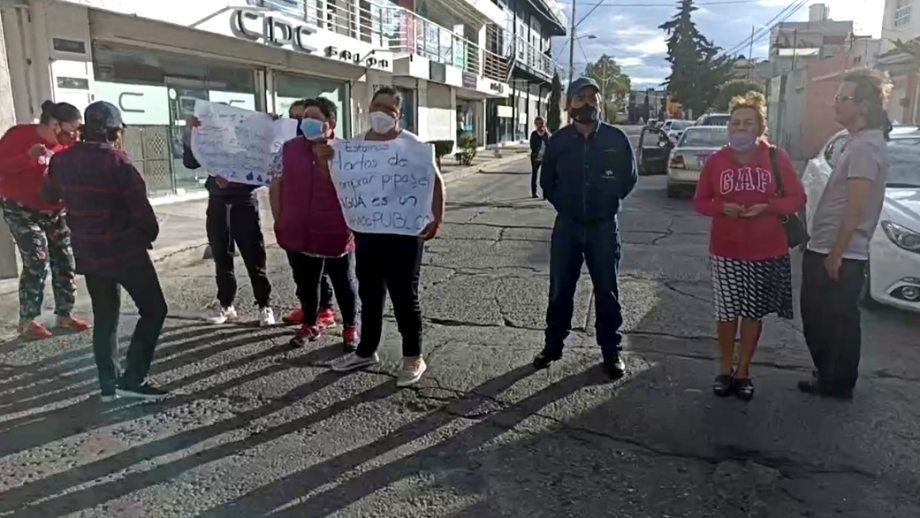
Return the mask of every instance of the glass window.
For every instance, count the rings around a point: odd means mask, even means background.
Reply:
[[[351,136],[350,120],[346,95],[346,86],[344,82],[320,78],[276,72],[275,77],[276,92],[274,112],[283,116],[287,115],[290,105],[296,101],[302,99],[322,97],[331,100],[337,107],[337,123],[336,134],[340,136]]]
[[[685,131],[679,145],[681,147],[720,147],[725,145],[728,141],[728,133],[727,128],[721,127],[707,127],[705,128],[690,128]]]
[[[894,139],[889,142],[888,150],[889,168],[887,179],[887,185],[894,187],[920,187],[920,139],[916,138],[905,139]]]

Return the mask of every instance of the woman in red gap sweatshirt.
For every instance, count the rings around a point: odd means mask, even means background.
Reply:
[[[695,198],[696,211],[713,218],[710,247],[715,312],[718,323],[718,339],[721,352],[721,370],[713,385],[714,394],[726,396],[733,392],[742,399],[751,400],[755,388],[750,378],[750,365],[762,331],[762,319],[771,313],[790,320],[793,316],[791,274],[788,243],[781,218],[798,212],[805,204],[805,194],[794,167],[786,153],[772,147],[764,137],[766,129],[765,100],[761,94],[753,93],[732,100],[729,127],[730,143],[707,161],[700,177]],[[737,369],[733,369],[734,346],[740,320],[741,354]],[[776,175],[781,175],[784,195],[777,193]],[[774,168],[771,153],[775,155],[779,171]]]
[[[90,325],[71,314],[75,298],[75,284],[74,261],[70,244],[70,234],[62,207],[45,201],[42,195],[48,164],[52,156],[70,146],[75,140],[82,118],[78,109],[70,104],[46,101],[43,105],[39,124],[26,124],[14,126],[0,139],[0,208],[19,249],[23,265],[19,286],[20,314],[19,332],[24,339],[43,339],[53,336],[49,330],[35,320],[41,315],[45,279],[50,262],[58,328],[71,331],[85,331]]]

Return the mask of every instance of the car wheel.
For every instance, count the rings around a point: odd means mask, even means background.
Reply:
[[[860,297],[860,302],[863,307],[867,309],[873,310],[881,308],[882,304],[877,301],[872,297],[871,290],[871,274],[870,263],[867,261],[865,271],[865,279]]]

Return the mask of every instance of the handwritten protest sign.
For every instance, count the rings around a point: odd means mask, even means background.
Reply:
[[[389,141],[342,140],[331,142],[335,154],[330,164],[330,169],[347,224],[353,231],[365,233],[419,235],[434,218],[431,209],[436,174],[433,145],[401,138]]]
[[[273,154],[281,148],[283,143],[296,135],[297,121],[290,119],[273,120],[269,114],[239,108],[223,104],[198,100],[195,106],[195,115],[201,124],[191,134],[191,148],[196,159],[209,174],[222,177],[232,182],[254,185],[267,185],[271,180],[269,173]]]

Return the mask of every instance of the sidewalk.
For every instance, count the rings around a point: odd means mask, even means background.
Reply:
[[[186,266],[203,260],[207,245],[205,218],[207,198],[153,206],[160,224],[160,235],[150,254],[159,268]],[[525,157],[530,148],[515,145],[502,148],[497,158],[495,150],[480,150],[470,167],[459,166],[452,156],[442,158],[442,172],[446,185],[490,168],[495,168]],[[0,342],[15,338],[18,320],[18,279],[0,280]],[[261,189],[260,194],[261,221],[267,247],[276,245],[273,229],[273,218],[270,210],[267,189]],[[76,312],[88,317],[91,312],[84,282],[81,276],[78,280]],[[53,323],[53,298],[48,278],[45,291],[43,315],[40,320],[45,323]]]

